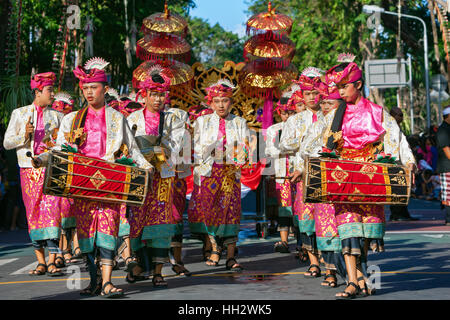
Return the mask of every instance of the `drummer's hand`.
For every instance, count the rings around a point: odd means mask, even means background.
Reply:
[[[25,135],[25,139],[28,140],[30,138],[34,131],[34,127],[31,123],[31,117],[29,117],[27,124],[26,122]]]
[[[302,172],[298,170],[295,171],[288,176],[292,179],[289,180],[293,183],[296,183],[300,181],[301,180]]]
[[[42,160],[38,158],[33,158],[31,161],[34,168],[36,168],[36,169],[41,167],[42,165]]]

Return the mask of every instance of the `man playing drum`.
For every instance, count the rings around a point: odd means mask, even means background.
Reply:
[[[126,144],[129,156],[136,162],[137,166],[146,169],[151,169],[152,165],[148,163],[140,152],[124,116],[119,112],[105,105],[105,94],[108,90],[106,73],[103,69],[109,64],[101,58],[93,58],[86,63],[84,68],[78,67],[74,70],[74,74],[80,81],[79,85],[89,105],[64,117],[58,135],[55,150],[66,149],[77,152],[87,157],[112,162],[116,160],[115,154]],[[77,231],[80,247],[83,253],[87,254],[89,270],[91,279],[90,285],[80,293],[83,295],[97,294],[101,290],[102,297],[113,297],[123,295],[122,289],[116,288],[111,282],[111,278],[120,222],[120,204],[113,204],[89,200],[75,199],[73,207],[77,221]],[[34,166],[41,166],[46,162],[47,158],[45,154],[35,159]],[[101,281],[97,274],[97,268],[94,260],[99,253],[101,264]]]

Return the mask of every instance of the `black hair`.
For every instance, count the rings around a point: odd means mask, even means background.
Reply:
[[[153,82],[163,84],[165,83],[164,78],[159,74],[155,74],[151,76]]]
[[[280,102],[280,104],[284,105],[288,103],[287,102],[289,101],[289,98],[287,97],[281,97]]]
[[[116,100],[116,98],[111,95],[107,93],[105,95],[105,102],[108,104],[111,102]]]
[[[142,106],[141,104],[137,102],[132,101],[127,104],[127,108],[135,109],[139,109],[143,107]]]
[[[349,62],[345,62],[340,64],[334,69],[334,71],[339,72],[343,71],[350,63]]]
[[[350,63],[351,62],[346,62],[339,64],[334,70],[334,71],[339,72],[343,71]],[[352,82],[355,86],[356,88],[356,82],[361,81],[361,89],[358,90],[362,90],[364,87],[364,80],[361,76],[361,79],[355,80],[357,81]]]

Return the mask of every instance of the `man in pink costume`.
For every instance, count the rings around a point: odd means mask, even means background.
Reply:
[[[31,158],[43,153],[48,146],[44,143],[45,138],[53,134],[58,128],[64,115],[50,108],[54,99],[53,86],[56,78],[54,73],[48,72],[35,75],[31,80],[31,87],[34,98],[33,104],[13,110],[4,140],[4,146],[6,150],[16,149],[19,164],[23,199],[26,210],[29,232],[38,262],[38,265],[35,270],[30,271],[30,275],[44,275],[47,269],[49,275],[61,275],[54,262],[56,255],[59,251],[58,247],[61,229],[60,198],[43,194],[43,187],[45,172],[45,168],[33,168]],[[49,259],[46,266],[44,248],[49,248]]]

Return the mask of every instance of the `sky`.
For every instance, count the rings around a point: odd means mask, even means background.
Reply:
[[[244,11],[248,8],[247,7],[243,0],[194,0],[196,4],[196,8],[190,10],[189,15],[192,17],[198,17],[207,20],[212,26],[218,23],[226,30],[237,34],[241,37],[245,35],[246,28],[245,24],[248,18]]]

